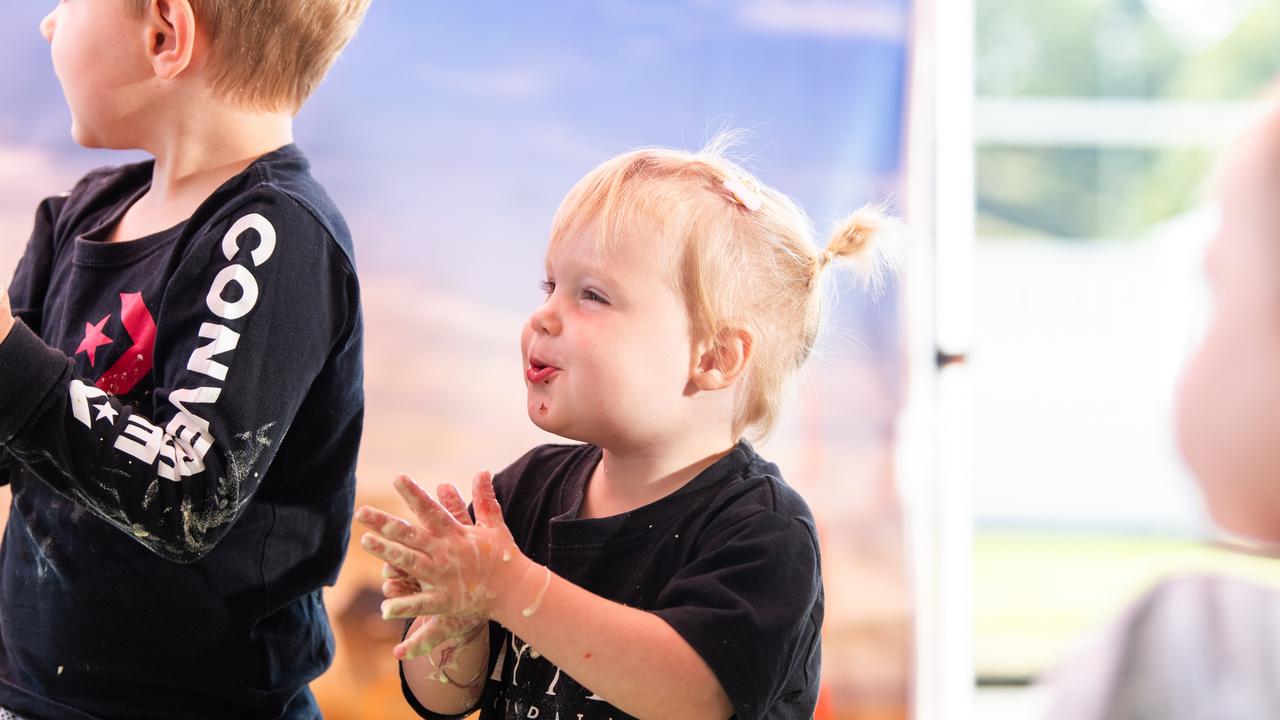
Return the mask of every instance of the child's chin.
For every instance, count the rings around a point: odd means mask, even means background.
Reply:
[[[127,148],[107,142],[97,134],[78,125],[73,125],[71,134],[74,141],[79,145],[88,149],[127,149]]]
[[[528,401],[527,411],[530,419],[538,428],[552,432],[555,432],[554,426],[558,424],[549,402],[532,396]]]
[[[583,437],[583,433],[577,431],[573,426],[555,413],[549,403],[545,404],[541,401],[531,399],[528,408],[528,415],[533,424],[543,431],[557,435],[566,439],[581,442],[591,442]]]
[[[90,132],[77,123],[73,123],[71,130],[72,139],[80,146],[91,149],[101,148],[102,145],[95,135]]]

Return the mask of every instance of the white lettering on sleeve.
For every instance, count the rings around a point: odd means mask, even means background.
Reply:
[[[157,457],[161,450],[164,439],[164,434],[162,430],[140,415],[131,415],[121,434],[117,439],[114,447],[140,460],[148,465],[155,463]]]
[[[74,418],[79,421],[87,427],[92,427],[89,400],[106,397],[107,393],[96,387],[77,379],[71,382],[69,386],[69,397]]]
[[[230,320],[238,319],[248,314],[255,306],[260,293],[256,279],[244,266],[236,264],[226,267],[216,276],[207,298],[207,305],[214,314],[223,319]],[[233,302],[226,300],[224,296],[226,290],[233,282],[241,287],[241,297]]]
[[[239,248],[238,241],[247,229],[257,230],[259,237],[259,244],[251,253],[251,258],[255,267],[260,266],[272,256],[276,245],[276,233],[274,227],[266,218],[259,214],[253,213],[241,218],[234,223],[224,237],[222,244],[223,253],[228,261],[233,260],[236,253]]]
[[[239,334],[222,325],[217,325],[210,323],[203,323],[198,331],[200,337],[212,340],[212,342],[196,348],[189,359],[187,366],[189,370],[209,376],[218,380],[225,381],[229,369],[227,365],[213,360],[213,356],[234,350],[237,346],[240,338]]]
[[[141,415],[131,415],[114,444],[115,448],[149,465],[155,464],[158,476],[171,481],[205,471],[204,459],[214,444],[209,421],[188,409],[191,404],[213,405],[221,396],[221,387],[178,388],[169,393],[169,402],[178,410],[163,430]],[[231,264],[217,274],[206,298],[208,309],[223,320],[235,320],[247,316],[259,302],[260,290],[256,278],[244,264]],[[194,348],[187,362],[187,369],[224,383],[229,373],[229,356],[218,362],[214,357],[235,351],[242,336],[224,325],[204,321],[198,331],[199,337],[211,341]],[[242,248],[241,240],[249,230],[257,231],[258,241],[249,252],[253,267],[260,266],[272,257],[278,241],[273,224],[260,214],[251,213],[234,222],[222,240],[222,253],[230,262]],[[91,401],[109,397],[102,389],[77,379],[69,383],[69,399],[73,418],[92,430]],[[115,410],[99,409],[99,419]],[[227,300],[227,294],[238,294],[238,300]]]
[[[184,403],[190,403],[211,404],[216,402],[221,393],[221,388],[203,387],[176,389],[169,394],[169,401],[178,410],[180,414],[189,416],[194,423],[193,427],[197,427],[207,432],[209,428],[208,421],[190,411]]]

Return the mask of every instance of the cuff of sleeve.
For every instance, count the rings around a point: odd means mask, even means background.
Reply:
[[[737,640],[734,631],[721,627],[705,613],[689,612],[681,607],[652,611],[675,630],[699,655],[717,678],[735,710],[734,717],[740,720],[752,720],[763,717],[757,697],[761,690],[768,687],[768,683],[754,676],[753,666],[740,660],[746,651]]]
[[[8,444],[23,427],[66,370],[67,358],[60,352],[49,347],[19,319],[0,346],[0,444]]]

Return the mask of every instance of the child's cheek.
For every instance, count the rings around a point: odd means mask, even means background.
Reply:
[[[1219,317],[1215,317],[1185,371],[1179,388],[1177,415],[1177,440],[1180,452],[1202,485],[1209,486],[1220,473],[1218,466],[1221,454],[1232,450],[1222,447],[1215,436],[1214,427],[1222,417],[1231,415],[1229,409],[1224,407],[1225,400],[1217,379],[1222,358],[1220,350],[1222,330]]]
[[[529,322],[525,322],[521,330],[520,339],[520,346],[522,359],[527,360],[528,356],[528,349],[533,332]]]
[[[1280,334],[1258,325],[1259,308],[1245,314],[1229,301],[1220,306],[1184,376],[1178,395],[1177,430],[1179,448],[1201,487],[1213,518],[1224,528],[1260,539],[1273,539],[1280,535],[1280,483],[1274,482],[1274,469],[1280,466],[1280,410],[1280,356]]]

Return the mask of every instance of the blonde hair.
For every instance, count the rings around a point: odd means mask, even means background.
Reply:
[[[578,182],[559,207],[551,231],[550,252],[591,225],[599,253],[607,253],[611,245],[627,239],[653,238],[652,249],[672,272],[677,291],[683,293],[694,338],[711,339],[734,329],[747,329],[753,339],[750,360],[734,414],[735,437],[749,432],[757,438],[769,436],[776,423],[790,380],[812,353],[824,324],[825,292],[823,276],[833,262],[854,266],[868,287],[878,291],[897,262],[893,243],[881,242],[897,235],[898,223],[873,207],[864,207],[839,223],[825,247],[816,246],[811,221],[793,200],[760,182],[724,156],[735,135],[722,135],[698,153],[662,148],[639,149],[607,160]]]
[[[273,111],[297,111],[319,85],[340,52],[354,35],[363,18],[371,0],[189,0],[201,31],[209,43],[213,90],[241,107]],[[137,13],[145,12],[151,0],[128,0]]]

